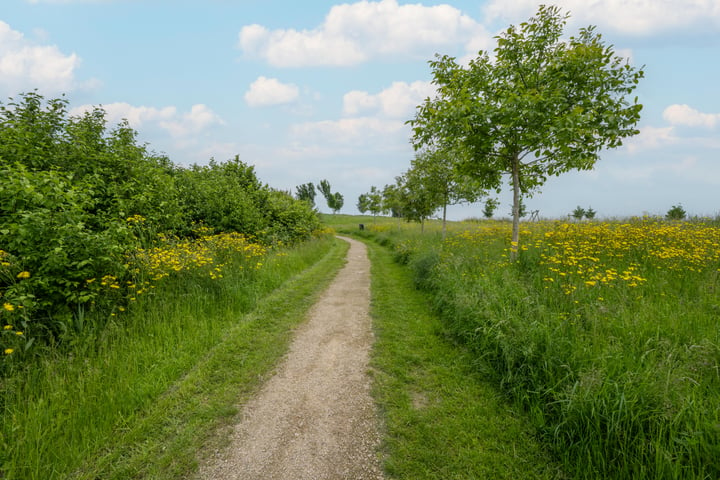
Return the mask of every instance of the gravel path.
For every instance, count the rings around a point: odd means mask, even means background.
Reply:
[[[383,479],[381,463],[377,452],[380,440],[376,412],[370,393],[370,379],[368,373],[369,352],[373,339],[369,314],[370,265],[364,243],[341,237],[350,243],[347,263],[310,313],[309,318],[298,330],[285,360],[255,398],[244,407],[240,423],[235,427],[230,448],[200,470],[201,478],[209,480],[254,479],[272,480]]]

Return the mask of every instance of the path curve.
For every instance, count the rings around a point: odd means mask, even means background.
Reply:
[[[286,357],[275,374],[243,409],[240,423],[234,429],[230,447],[200,470],[201,479],[211,480],[260,479],[277,480],[384,479],[378,452],[380,440],[376,410],[370,394],[369,353],[373,339],[369,313],[370,295],[370,267],[365,244],[348,238],[338,237],[350,243],[346,264],[310,312],[308,320],[298,329]]]

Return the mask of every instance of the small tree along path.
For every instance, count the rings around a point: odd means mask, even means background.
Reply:
[[[243,409],[241,421],[235,428],[230,447],[210,464],[201,469],[201,478],[216,480],[245,479],[383,479],[382,466],[377,453],[380,439],[375,408],[370,394],[371,382],[368,372],[369,354],[373,338],[369,313],[370,293],[370,267],[365,244],[344,237],[350,244],[346,265],[310,312],[308,320],[298,329],[288,354],[276,373]]]

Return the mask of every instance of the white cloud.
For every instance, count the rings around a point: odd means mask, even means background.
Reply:
[[[168,132],[174,137],[179,138],[199,133],[214,125],[221,125],[225,122],[204,104],[197,104],[192,106],[190,112],[179,114],[177,108],[173,106],[161,108],[142,106],[135,106],[122,102],[100,105],[106,113],[106,119],[110,125],[115,124],[126,118],[132,128],[138,129],[145,124],[155,124]],[[76,116],[92,110],[94,105],[81,105],[70,110],[70,115]]]
[[[351,4],[333,6],[321,26],[311,30],[280,29],[271,31],[258,24],[244,26],[239,35],[239,46],[246,54],[266,59],[271,65],[283,67],[316,66],[320,65],[345,66],[358,64],[378,56],[393,57],[410,55],[427,58],[440,50],[451,48],[463,43],[470,49],[490,42],[490,38],[483,26],[454,7],[445,4],[428,7],[418,4],[399,5],[397,0],[381,0],[375,2],[365,0]]]
[[[351,91],[343,96],[343,114],[350,116],[365,112],[379,110],[385,117],[408,119],[412,117],[417,106],[421,104],[426,98],[435,94],[435,86],[429,82],[416,81],[411,83],[401,82],[393,82],[390,87],[375,95],[362,91]]]
[[[720,113],[717,114],[703,113],[685,104],[681,105],[675,104],[667,107],[663,113],[663,118],[671,124],[676,125],[688,126],[695,127],[700,126],[709,128],[713,128],[720,123]]]
[[[591,24],[600,26],[604,30],[611,30],[634,36],[644,36],[688,28],[699,29],[711,28],[716,29],[720,24],[720,3],[716,0],[596,0],[592,1],[582,0],[556,0],[552,3],[571,13],[573,23],[583,25]],[[486,15],[491,19],[501,18],[515,23],[526,19],[537,11],[538,2],[534,0],[515,0],[511,2],[504,0],[492,0],[486,7]]]
[[[360,117],[358,118],[346,118],[335,121],[306,122],[292,126],[290,131],[291,137],[302,140],[306,144],[313,144],[318,141],[325,143],[349,146],[361,144],[366,146],[372,144],[379,146],[375,140],[381,139],[381,143],[393,142],[400,138],[403,144],[407,144],[407,138],[401,134],[405,128],[404,122],[400,120],[383,119],[371,117]]]
[[[637,136],[629,138],[625,143],[630,153],[634,153],[640,150],[645,150],[658,148],[676,144],[681,140],[676,135],[673,127],[655,127],[647,126],[639,129],[641,131]]]
[[[126,119],[131,127],[137,129],[141,127],[143,123],[171,119],[176,115],[177,111],[176,107],[167,107],[160,109],[153,107],[140,106],[138,107],[122,102],[118,102],[100,106],[106,113],[106,119],[109,124],[118,124],[122,119]],[[94,109],[92,105],[81,105],[70,110],[70,115],[79,116]]]
[[[223,120],[209,108],[203,104],[197,104],[192,106],[190,112],[183,114],[181,118],[164,121],[158,123],[161,127],[169,131],[172,136],[178,138],[193,134],[197,134],[211,126],[224,124]]]
[[[80,63],[80,59],[75,53],[68,55],[63,54],[57,46],[47,45],[35,45],[26,39],[23,34],[12,29],[7,23],[0,21],[0,92],[13,95],[23,91],[39,90],[44,94],[55,94],[71,91],[75,85],[74,73]]]
[[[299,91],[298,87],[292,84],[285,84],[274,78],[268,78],[261,76],[253,82],[244,97],[249,106],[254,107],[276,105],[290,103],[296,100],[299,96]]]

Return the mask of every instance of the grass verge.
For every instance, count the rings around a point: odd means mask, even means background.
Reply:
[[[243,277],[228,277],[220,290],[196,288],[171,296],[158,296],[129,318],[129,326],[98,340],[95,346],[79,346],[77,355],[46,362],[22,384],[18,382],[12,395],[5,395],[3,436],[6,446],[2,478],[9,479],[164,479],[187,478],[197,467],[199,451],[210,451],[222,441],[214,432],[232,420],[238,404],[246,400],[285,351],[293,330],[342,265],[348,244],[331,240],[318,240],[269,259],[250,290],[243,290]]]
[[[374,375],[374,395],[380,407],[384,424],[384,442],[385,468],[391,479],[552,479],[565,478],[561,470],[546,453],[531,431],[523,415],[506,401],[495,388],[481,378],[468,351],[444,337],[439,319],[432,313],[426,296],[414,288],[411,272],[393,261],[392,252],[372,242],[367,242],[372,263],[372,310],[376,339],[372,359]]]

